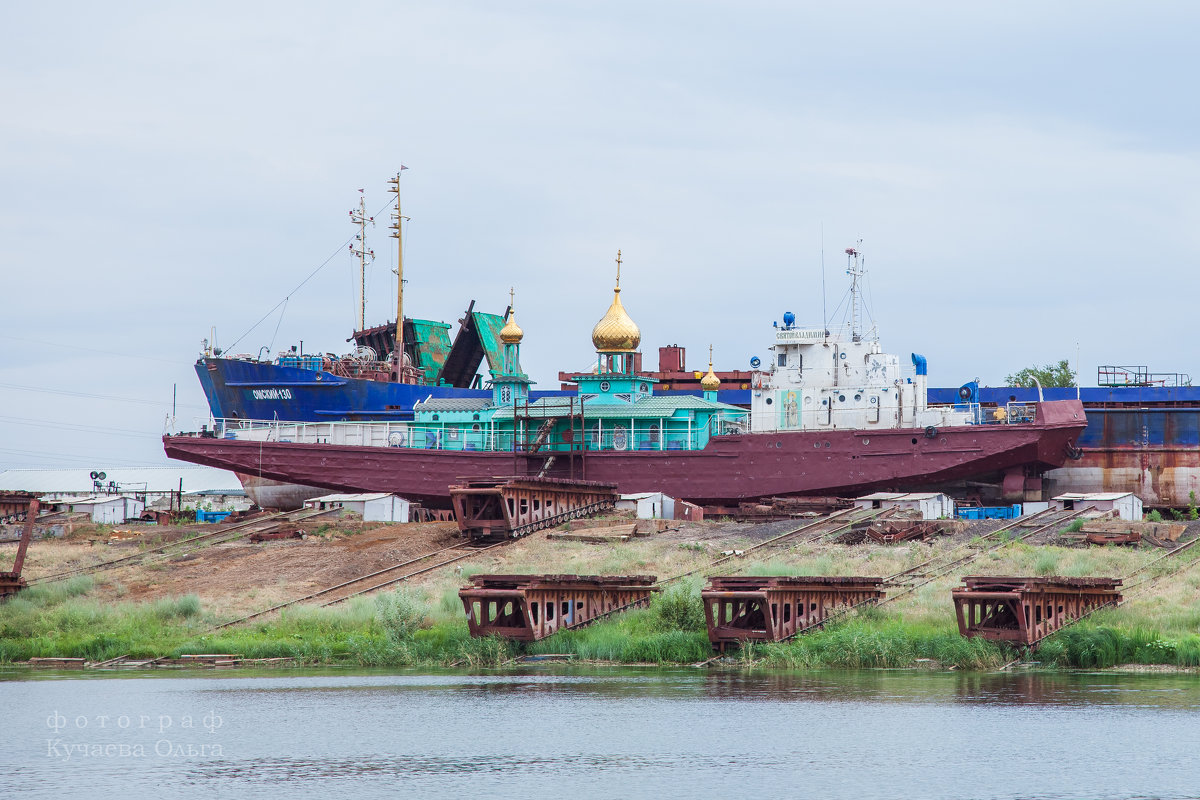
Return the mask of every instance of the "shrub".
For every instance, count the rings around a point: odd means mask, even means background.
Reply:
[[[1163,518],[1161,514],[1158,510],[1153,510],[1144,516],[1146,521],[1155,522],[1162,522]]]
[[[392,641],[398,643],[411,640],[424,623],[425,609],[406,594],[398,591],[377,596],[376,603],[378,619],[385,632]]]

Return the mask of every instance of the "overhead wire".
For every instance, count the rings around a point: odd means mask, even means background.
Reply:
[[[255,323],[224,349],[231,350],[282,306],[286,307],[287,301],[332,261],[345,248],[355,239],[353,234],[345,240],[318,266],[311,272],[280,301],[273,306]],[[376,217],[392,204],[390,200],[376,212]],[[280,321],[282,321],[282,311]]]

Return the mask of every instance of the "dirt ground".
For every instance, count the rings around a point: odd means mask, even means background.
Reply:
[[[103,599],[141,601],[188,594],[197,594],[205,607],[222,615],[246,614],[390,567],[443,548],[465,545],[454,523],[417,523],[374,526],[351,520],[334,520],[300,539],[215,544],[172,555],[148,553],[128,564],[92,573],[95,583],[92,595]],[[413,579],[407,583],[434,597],[464,583],[464,575],[476,572],[538,572],[592,574],[648,574],[667,577],[704,565],[725,551],[742,549],[793,529],[809,520],[786,520],[760,524],[719,521],[669,523],[668,529],[625,542],[597,544],[547,539],[546,532],[535,533],[507,547],[496,548]],[[897,545],[819,543],[777,553],[762,553],[767,564],[792,564],[807,559],[828,574],[885,574],[931,557],[935,552],[962,547],[1002,525],[997,521],[971,523],[964,531],[926,543],[910,542]],[[142,536],[108,545],[111,532],[80,528],[65,539],[36,541],[30,546],[24,574],[28,580],[139,553],[161,541],[172,541],[197,529],[148,529]],[[1111,564],[1114,575],[1164,551],[1150,547],[1141,556],[1131,552]],[[1200,533],[1200,523],[1191,523],[1185,541]],[[591,524],[615,524],[632,520],[612,518]],[[14,548],[0,547],[0,565]],[[1068,544],[1048,536],[1046,541],[1030,544]],[[749,565],[734,561],[732,573]]]

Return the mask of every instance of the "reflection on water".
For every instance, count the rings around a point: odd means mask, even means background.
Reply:
[[[529,797],[569,791],[580,797],[660,798],[681,796],[1066,798],[1200,797],[1200,770],[1192,762],[1200,737],[1200,678],[1193,674],[1135,675],[1038,673],[994,674],[898,671],[753,673],[695,670],[549,671],[541,668],[483,675],[324,671],[124,676],[31,677],[14,671],[0,685],[0,700],[15,711],[0,765],[0,786],[48,797],[116,792],[184,797],[340,795],[438,797]]]

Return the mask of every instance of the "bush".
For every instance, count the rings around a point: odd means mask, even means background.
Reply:
[[[1153,510],[1144,516],[1146,521],[1155,522],[1162,522],[1163,518],[1161,514],[1158,510]]]
[[[660,631],[706,631],[706,624],[702,601],[691,585],[679,585],[662,592],[651,599],[650,608],[651,627]]]
[[[406,642],[412,639],[416,633],[424,625],[425,609],[406,594],[397,591],[377,596],[376,601],[378,620],[389,638],[396,643]]]

